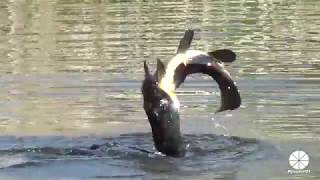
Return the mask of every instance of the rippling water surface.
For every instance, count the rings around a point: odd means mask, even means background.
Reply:
[[[168,1],[76,0],[21,0],[13,1],[5,0],[0,2],[0,161],[0,179],[189,179],[320,179],[320,102],[320,0],[278,0],[274,1],[256,0],[245,1],[239,0]],[[233,64],[225,65],[239,87],[243,101],[242,105],[238,110],[214,114],[220,102],[219,91],[215,83],[207,77],[199,75],[189,77],[178,93],[182,105],[180,114],[182,130],[190,144],[189,155],[182,159],[164,157],[156,153],[152,146],[150,128],[143,110],[140,89],[143,72],[142,64],[145,59],[153,68],[157,57],[167,62],[175,52],[180,38],[188,27],[197,31],[191,48],[209,51],[224,48],[233,49],[239,57]],[[310,155],[309,174],[287,174],[292,169],[288,163],[288,157],[294,150],[303,150]],[[102,144],[103,148],[89,149],[94,144]]]

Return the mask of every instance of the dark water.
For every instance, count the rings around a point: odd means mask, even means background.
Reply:
[[[244,163],[258,159],[266,156],[266,149],[270,148],[261,144],[253,139],[244,139],[236,137],[228,137],[221,135],[204,134],[198,135],[186,135],[185,140],[189,143],[188,152],[185,158],[174,158],[166,157],[155,152],[152,145],[151,134],[128,134],[113,138],[84,137],[78,138],[52,137],[32,137],[26,138],[4,137],[1,142],[6,146],[0,153],[1,157],[7,162],[0,164],[4,179],[14,177],[18,174],[26,179],[45,179],[49,177],[56,179],[62,178],[97,179],[121,179],[125,178],[130,179],[144,179],[181,178],[192,176],[200,176],[233,178],[237,176],[235,172],[239,163]],[[89,144],[94,142],[99,144],[100,148],[94,148]],[[215,172],[213,175],[209,172]]]
[[[243,1],[239,0],[195,1],[131,1],[39,0],[31,1],[25,0],[11,1],[5,0],[0,2],[0,161],[0,179],[72,179],[295,179],[320,179],[320,173],[320,102],[320,1],[314,0]],[[192,45],[193,49],[209,51],[222,48],[229,48],[237,52],[238,58],[232,65],[226,65],[241,91],[243,103],[239,110],[214,114],[219,104],[219,92],[215,83],[207,77],[198,75],[189,77],[178,93],[182,105],[180,114],[182,130],[190,146],[186,157],[182,159],[163,157],[155,152],[149,132],[150,128],[143,110],[140,87],[143,76],[142,62],[146,60],[154,67],[156,58],[168,61],[175,51],[180,38],[188,27],[196,30],[195,40]],[[295,150],[304,150],[310,156],[309,173],[287,174],[292,169],[288,163],[288,156]],[[94,150],[89,148],[94,144],[105,144],[101,148]]]

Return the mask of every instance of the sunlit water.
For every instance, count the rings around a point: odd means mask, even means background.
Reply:
[[[24,0],[12,1],[6,0],[0,2],[0,143],[0,179],[170,179],[316,179],[320,178],[320,88],[320,1],[314,0],[243,1],[239,0],[160,2],[144,1],[90,1],[44,0],[30,1]],[[238,110],[215,114],[220,102],[219,91],[215,82],[204,76],[198,75],[189,77],[177,92],[182,105],[180,114],[182,130],[190,146],[186,157],[181,159],[166,157],[154,151],[148,122],[142,107],[140,88],[143,77],[142,61],[147,60],[153,68],[157,57],[167,62],[174,53],[180,38],[187,28],[195,29],[196,33],[192,48],[208,51],[224,48],[233,49],[239,58],[232,64],[226,66],[239,87],[243,103]],[[287,170],[292,170],[288,163],[288,157],[294,150],[303,150],[310,155],[309,174],[288,174]],[[97,149],[91,148],[95,143],[103,146]]]

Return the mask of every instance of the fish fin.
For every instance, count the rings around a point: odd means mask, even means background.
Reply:
[[[181,39],[177,50],[177,53],[183,53],[189,48],[190,48],[192,40],[194,35],[194,31],[192,30],[188,30],[186,31],[185,32],[184,37]]]
[[[214,51],[208,53],[209,55],[215,59],[219,60],[220,61],[230,63],[236,60],[236,55],[232,50],[226,49],[222,49]]]

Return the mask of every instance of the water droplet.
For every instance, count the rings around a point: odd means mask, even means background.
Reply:
[[[226,117],[232,117],[232,114],[226,114]]]
[[[240,108],[245,108],[248,107],[244,105],[240,105]]]
[[[186,147],[187,150],[190,146],[190,144],[187,144]]]

